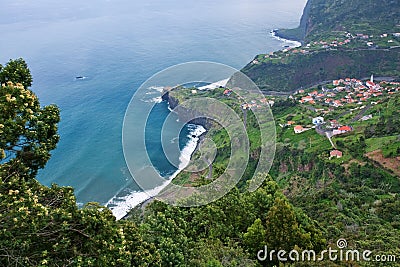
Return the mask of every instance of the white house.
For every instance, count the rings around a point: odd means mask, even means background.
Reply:
[[[369,115],[364,116],[360,119],[363,121],[367,121],[366,120],[372,119],[373,115],[371,114]]]

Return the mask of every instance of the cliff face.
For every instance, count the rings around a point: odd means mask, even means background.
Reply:
[[[169,106],[172,110],[176,108],[179,104],[179,101],[175,98],[172,96],[171,97],[169,92],[163,92],[162,99],[163,100],[168,102]]]
[[[400,23],[400,6],[398,0],[339,0],[309,0],[303,14],[304,18],[299,27],[305,27],[305,41],[318,40],[328,32],[333,31],[347,31],[353,33],[362,33],[371,35],[376,34],[399,32],[400,28],[398,26]]]
[[[303,12],[300,22],[299,28],[300,28],[302,35],[302,41],[306,35],[311,31],[312,26],[312,22],[310,18],[310,12],[313,0],[308,0],[304,9]]]
[[[278,35],[286,39],[298,40],[304,42],[322,39],[320,38],[330,31],[348,31],[353,33],[376,34],[398,32],[400,31],[400,16],[397,15],[400,13],[400,6],[397,0],[379,0],[381,1],[372,0],[309,0],[304,8],[299,27],[292,29],[281,29],[277,31]]]
[[[181,122],[182,121],[189,121],[189,123],[195,124],[203,126],[206,130],[209,130],[212,126],[213,122],[212,120],[205,117],[195,111],[191,110],[181,106],[179,106],[179,100],[172,95],[171,92],[164,92],[162,99],[168,102],[169,106],[178,116]],[[191,119],[191,118],[195,118],[196,119]]]
[[[297,28],[291,29],[280,29],[275,31],[276,35],[280,37],[286,39],[299,41],[303,43],[305,38],[312,28],[312,24],[313,24],[310,18],[310,12],[313,0],[309,0],[306,4],[305,8],[304,8],[302,16],[300,20],[300,24]]]

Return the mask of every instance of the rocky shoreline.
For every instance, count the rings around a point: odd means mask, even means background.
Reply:
[[[199,114],[197,114],[193,111],[185,108],[179,105],[179,100],[175,98],[169,94],[169,90],[164,89],[162,93],[162,100],[168,102],[169,107],[171,111],[176,113],[179,119],[183,121],[187,121],[194,116],[202,116]],[[196,146],[192,153],[192,156],[199,148],[199,146],[204,139],[209,130],[212,126],[212,121],[204,117],[200,117],[189,121],[190,125],[191,124],[199,125],[205,128],[207,130],[199,136],[195,136],[199,139]],[[132,209],[132,211],[139,211],[143,212],[146,206],[148,205],[156,199],[155,197],[150,197],[142,202]],[[132,215],[129,211],[121,220],[127,219]]]
[[[203,126],[206,130],[207,132],[212,126],[212,121],[209,119],[204,117],[200,114],[194,111],[181,106],[179,106],[179,100],[174,97],[170,95],[170,90],[164,90],[162,95],[162,99],[163,101],[167,101],[171,110],[176,113],[181,121],[189,121],[189,123]],[[190,119],[194,117],[196,117],[196,119]]]

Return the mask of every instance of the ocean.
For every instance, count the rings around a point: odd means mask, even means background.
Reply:
[[[154,0],[146,1],[116,0],[60,1],[40,0],[36,1],[20,0],[6,1],[0,0],[1,9],[0,26],[2,37],[0,44],[0,63],[4,64],[11,58],[23,57],[29,65],[34,81],[31,89],[39,96],[42,105],[57,104],[61,110],[61,121],[59,125],[60,141],[45,169],[39,171],[38,180],[46,185],[56,184],[74,187],[77,200],[81,205],[93,201],[109,206],[117,218],[121,218],[129,208],[148,198],[135,184],[127,168],[122,151],[122,125],[125,112],[131,98],[140,85],[157,72],[173,65],[191,61],[210,61],[224,64],[240,69],[254,58],[256,54],[274,51],[282,48],[286,43],[270,35],[271,30],[277,28],[288,28],[297,26],[306,0],[212,0],[189,1],[177,0]],[[162,123],[170,112],[166,103],[155,97],[146,100],[157,102],[149,119],[146,131],[146,146],[152,162],[160,173],[167,177],[176,174],[178,168],[170,164],[162,153],[160,139]],[[171,142],[179,142],[179,150],[174,157],[182,163],[186,162],[196,145],[197,135],[203,131],[196,125],[186,125],[178,136],[171,136]],[[149,88],[149,98],[155,92],[160,88]],[[176,127],[183,126],[177,121]],[[137,157],[144,157],[139,152]],[[84,79],[76,79],[79,75]]]

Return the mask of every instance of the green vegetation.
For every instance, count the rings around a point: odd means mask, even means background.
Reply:
[[[116,221],[110,210],[95,203],[89,203],[79,210],[72,188],[53,185],[49,188],[42,185],[35,179],[37,171],[45,165],[58,141],[57,126],[59,119],[59,109],[55,106],[41,107],[36,95],[21,84],[9,81],[0,88],[0,141],[1,156],[0,167],[0,266],[260,266],[254,253],[266,245],[281,248],[295,248],[321,250],[327,245],[319,226],[299,209],[294,207],[280,191],[276,182],[268,176],[262,186],[252,193],[246,191],[247,185],[244,181],[241,188],[235,188],[225,196],[212,204],[196,208],[176,208],[154,200],[143,210],[139,207],[134,209],[128,219]],[[219,160],[225,161],[226,132],[214,130],[215,142],[221,142]],[[257,130],[251,138],[253,145],[253,152],[257,150]],[[250,113],[249,118],[249,127],[254,123]],[[234,100],[227,101],[233,105]],[[22,72],[30,72],[27,68]],[[251,238],[257,236],[257,240]]]
[[[32,83],[32,77],[25,61],[21,58],[15,60],[11,60],[3,67],[0,63],[0,84],[6,83],[10,81],[14,83],[19,83],[21,84],[26,88],[30,87]]]
[[[280,35],[289,39],[305,40],[306,42],[324,39],[330,32],[340,32],[344,31],[372,35],[379,35],[385,32],[388,33],[399,32],[400,20],[398,16],[399,8],[398,4],[394,1],[389,0],[377,1],[348,1],[332,0],[328,1],[320,0],[310,0],[307,4],[303,12],[299,27],[294,29],[283,29],[278,31]]]
[[[400,6],[391,0],[373,1],[309,0],[305,8],[298,28],[278,31],[279,35],[290,39],[301,40],[303,44],[300,48],[286,49],[269,54],[258,55],[253,62],[244,67],[242,71],[247,75],[263,90],[268,91],[291,92],[302,87],[306,88],[323,81],[336,79],[340,77],[368,77],[373,73],[377,76],[389,76],[398,77],[400,56],[400,37],[395,34],[400,32],[400,23],[399,18]]]
[[[268,60],[259,64],[250,63],[243,68],[242,72],[249,76],[259,87],[263,91],[291,92],[301,88],[307,88],[323,81],[329,81],[345,77],[368,77],[373,73],[377,76],[389,76],[397,77],[400,70],[400,66],[398,63],[400,60],[400,49],[380,50],[369,50],[364,50],[349,51],[337,50],[322,50],[307,54],[294,54],[290,55],[286,53],[279,58],[272,60]]]
[[[380,137],[393,135],[400,134],[400,124],[399,126],[400,119],[398,115],[398,108],[400,103],[400,99],[396,97],[397,98],[390,98],[385,100],[380,107],[375,107],[375,111],[379,118],[377,122],[371,125],[365,132],[366,138],[376,137]]]
[[[364,112],[360,105],[350,104],[336,108],[323,115],[320,110],[327,110],[326,106],[318,103],[320,109],[315,110],[309,105],[297,103],[301,96],[296,96],[292,98],[274,97],[273,111],[277,127],[277,148],[270,174],[289,201],[298,209],[304,210],[307,216],[317,222],[328,244],[333,244],[340,238],[346,237],[350,247],[356,249],[369,249],[376,253],[382,253],[398,255],[400,242],[398,218],[400,185],[399,174],[392,168],[400,168],[400,162],[393,162],[399,151],[397,112],[400,99],[398,94],[387,94],[397,88],[387,84],[387,91],[378,98],[371,98],[368,103],[377,102]],[[271,207],[267,214],[274,214],[275,219],[269,217],[265,223],[262,217],[255,219],[241,239],[245,248],[254,255],[260,244],[273,244],[285,236],[295,240],[304,235],[300,234],[291,235],[282,229],[273,231],[274,235],[267,235],[273,226],[282,225],[284,221],[290,221],[293,228],[297,227],[290,212],[285,212],[285,217],[280,217]],[[337,119],[340,124],[351,124],[355,130],[349,133],[332,137],[333,144],[344,154],[341,158],[330,158],[330,152],[335,149],[326,137],[317,133],[312,127],[312,118],[321,115],[328,119]],[[229,152],[223,149],[229,142],[227,135],[220,127],[212,127],[207,136],[213,139],[220,150],[213,166],[225,166]],[[222,95],[223,89],[216,89],[211,92],[202,92],[203,96],[213,95],[223,102],[233,106],[240,106],[241,102],[233,95],[229,97]],[[186,186],[194,186],[210,182],[206,172],[189,180],[184,172],[180,175],[186,179]],[[382,150],[382,157],[389,162],[385,164],[367,153]],[[293,128],[297,123],[311,129],[299,134],[295,134]],[[372,114],[372,118],[365,121],[356,121],[352,120],[361,113],[365,115]],[[256,155],[248,164],[249,174],[255,169]],[[257,137],[257,127],[251,123],[248,127],[248,133],[254,132]],[[246,184],[241,182],[238,186],[239,190],[245,192]],[[337,92],[337,99],[344,98],[347,93]],[[192,97],[181,91],[174,95]],[[275,199],[276,205],[284,209],[279,199]],[[318,88],[310,88],[306,92],[314,92]],[[294,125],[285,125],[290,121],[294,121]],[[333,263],[324,262],[323,267]],[[250,137],[255,144],[257,138]],[[294,243],[289,243],[289,247],[294,247]],[[354,112],[347,111],[355,108]],[[359,263],[363,266],[369,264]],[[325,86],[331,89],[335,87]]]
[[[257,252],[265,246],[274,250],[312,249],[318,252],[334,245],[339,238],[346,238],[349,248],[363,250],[368,249],[374,253],[400,255],[400,160],[400,133],[398,113],[400,98],[398,94],[386,95],[364,112],[373,116],[370,120],[360,121],[347,111],[358,107],[354,103],[326,112],[325,118],[352,125],[352,131],[332,138],[333,146],[344,153],[342,157],[332,158],[329,153],[334,149],[326,137],[317,133],[312,126],[311,119],[322,114],[326,106],[320,102],[312,106],[300,104],[296,97],[289,98],[275,97],[273,111],[276,121],[277,146],[274,161],[269,175],[263,173],[259,178],[267,178],[255,192],[248,192],[250,178],[254,172],[260,156],[260,128],[252,110],[246,110],[246,128],[250,143],[250,159],[242,181],[224,197],[206,206],[188,208],[172,207],[156,200],[134,209],[124,220],[116,221],[108,209],[95,203],[89,203],[78,209],[72,188],[53,185],[49,188],[42,185],[35,178],[38,170],[45,166],[58,142],[57,125],[59,121],[59,109],[53,105],[42,107],[34,93],[28,89],[32,82],[29,69],[21,58],[0,66],[0,218],[0,266],[263,266],[272,266],[280,264],[275,256],[272,262],[257,262]],[[300,27],[285,34],[300,37],[311,44],[305,51],[281,51],[267,57],[263,55],[257,56],[257,61],[245,67],[244,71],[266,91],[288,91],[336,78],[369,76],[372,72],[377,75],[399,76],[399,49],[393,48],[365,47],[366,42],[360,38],[377,38],[369,36],[398,32],[399,18],[399,5],[394,1],[384,0],[379,2],[367,1],[312,0],[308,2]],[[211,168],[195,174],[181,173],[173,183],[188,186],[197,186],[209,183],[225,170],[231,153],[231,141],[226,131],[215,123],[209,122],[207,136],[216,144],[217,153]],[[194,97],[213,97],[229,106],[244,120],[240,99],[223,95],[223,88],[193,94],[189,89],[174,95],[177,102]],[[323,262],[306,262],[303,266],[375,266],[365,262]],[[386,45],[391,37],[384,36],[371,40],[380,46]],[[310,129],[301,133],[293,133],[296,123]],[[336,49],[331,47],[341,42],[344,36],[353,40]],[[285,266],[302,266],[289,261]],[[350,37],[359,33],[368,37]],[[343,98],[346,94],[339,92],[338,97]],[[198,151],[193,157],[201,157]],[[394,38],[393,43],[397,44],[399,40]]]
[[[378,35],[384,33],[391,33],[399,31],[400,20],[398,15],[399,11],[399,5],[394,1],[389,0],[375,1],[348,1],[332,0],[328,1],[320,0],[312,0],[308,14],[305,39],[308,40],[319,40],[325,36],[326,32],[335,31],[346,31],[354,33],[359,33],[371,35]]]
[[[53,186],[49,188],[39,184],[35,178],[38,169],[43,168],[50,157],[50,151],[54,149],[58,141],[57,126],[59,119],[59,109],[53,105],[42,108],[34,93],[22,85],[31,83],[30,72],[23,60],[11,61],[0,73],[0,77],[15,78],[17,82],[8,81],[0,87],[0,266],[138,266],[159,265],[161,261],[160,256],[153,245],[144,241],[137,226],[133,223],[126,221],[116,222],[115,218],[109,210],[94,203],[88,203],[83,209],[78,209],[72,188]],[[10,69],[14,69],[11,76],[9,74]],[[18,67],[14,68],[17,61]]]
[[[274,163],[270,174],[279,184],[290,201],[296,206],[301,208],[325,230],[327,241],[334,243],[340,236],[346,238],[352,248],[368,248],[377,252],[398,254],[400,241],[399,234],[398,218],[392,214],[398,214],[399,204],[398,198],[400,187],[399,173],[394,170],[399,168],[400,164],[394,157],[398,156],[397,115],[398,106],[400,99],[399,95],[388,96],[370,109],[368,114],[373,114],[376,119],[353,123],[354,131],[350,133],[333,137],[334,142],[339,150],[343,152],[343,158],[329,159],[329,152],[333,150],[326,138],[319,136],[314,130],[294,135],[293,126],[278,127],[278,139],[277,150]],[[290,100],[276,101],[273,110],[277,122],[292,120],[300,123],[302,118],[296,114],[306,114],[305,105],[292,102],[290,109],[285,108]],[[375,158],[367,153],[383,149],[382,158]],[[350,115],[346,115],[347,119],[343,118],[343,123],[350,123],[357,113]],[[348,107],[337,108],[336,114],[343,113]],[[320,115],[314,111],[314,116]]]
[[[366,151],[366,152],[370,152],[378,150],[385,146],[387,146],[393,144],[393,142],[398,140],[398,136],[386,136],[384,137],[378,137],[370,138],[365,140],[367,146]]]
[[[296,245],[303,249],[310,248],[320,251],[324,246],[325,242],[317,225],[299,210],[294,208],[279,191],[276,183],[269,178],[262,187],[252,193],[240,193],[238,189],[234,189],[230,193],[219,200],[206,206],[195,208],[177,208],[158,202],[151,203],[144,212],[143,217],[139,221],[141,228],[145,231],[144,236],[147,241],[154,244],[161,253],[163,261],[163,266],[215,266],[210,263],[220,266],[259,266],[256,259],[256,253],[265,245],[292,248]],[[138,217],[133,210],[131,219],[138,221]],[[298,228],[292,228],[295,224]],[[137,208],[136,213],[141,211]],[[278,235],[274,233],[282,233]]]
[[[219,88],[209,91],[199,91],[195,94],[191,94],[192,88],[177,88],[169,92],[169,97],[176,99],[180,102],[183,102],[189,99],[202,98],[207,97],[217,99],[231,108],[237,113],[244,122],[244,115],[246,112],[246,129],[249,140],[250,148],[250,163],[245,172],[244,179],[241,181],[239,186],[243,186],[246,181],[254,172],[260,152],[261,141],[260,132],[256,117],[252,111],[248,110],[244,113],[239,105],[244,101],[238,99],[233,95],[229,97],[223,94],[225,88]],[[217,152],[215,162],[212,169],[211,180],[204,179],[209,177],[209,169],[203,171],[199,173],[194,173],[190,175],[184,172],[180,173],[173,181],[173,183],[181,185],[191,185],[195,184],[200,185],[207,183],[218,177],[223,173],[227,166],[231,155],[231,141],[228,132],[220,125],[212,121],[208,121],[210,128],[206,136],[212,139],[217,146]],[[194,160],[199,158],[202,152],[196,151],[192,157]],[[213,111],[217,114],[218,110]]]

